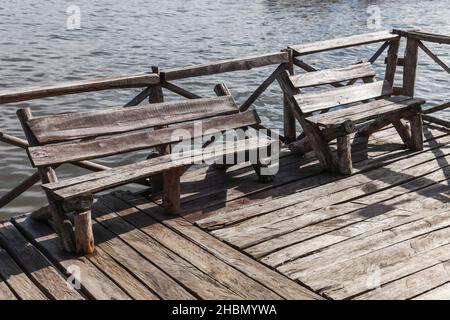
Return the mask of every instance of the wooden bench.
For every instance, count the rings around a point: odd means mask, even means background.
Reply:
[[[93,194],[129,183],[142,181],[150,177],[150,181],[162,181],[162,192],[165,209],[170,214],[180,213],[180,177],[187,167],[195,163],[233,157],[240,152],[259,151],[270,146],[272,140],[249,138],[223,148],[217,148],[217,140],[204,148],[195,149],[191,152],[180,154],[165,154],[135,163],[58,181],[54,168],[64,163],[98,158],[160,146],[167,146],[184,140],[180,133],[187,133],[191,139],[213,134],[221,134],[229,130],[241,128],[245,130],[260,123],[259,117],[254,110],[239,112],[238,107],[224,85],[221,86],[224,95],[217,97],[147,104],[135,107],[110,109],[103,111],[80,112],[38,117],[33,117],[29,108],[21,109],[17,112],[29,144],[28,154],[33,166],[37,167],[49,202],[53,221],[67,251],[75,250],[80,253],[92,253],[94,249],[90,208],[93,202]],[[260,169],[271,164],[259,157],[259,152],[253,165],[261,180],[269,180]],[[68,214],[73,212],[73,224]],[[201,129],[197,125],[201,119]]]
[[[343,174],[351,174],[352,170],[350,135],[355,132],[359,135],[368,135],[392,123],[396,128],[404,143],[413,150],[423,150],[423,139],[421,109],[424,100],[405,96],[399,96],[391,97],[393,90],[392,84],[387,81],[374,81],[375,73],[370,63],[361,63],[346,67],[330,69],[296,75],[291,75],[287,72],[282,75],[280,83],[289,100],[290,106],[294,115],[300,123],[304,131],[304,138],[294,143],[304,150],[313,149],[323,167],[331,171],[337,171]],[[334,84],[342,84],[347,83],[332,89],[308,92],[306,88],[317,87]],[[328,144],[333,139],[337,139],[337,158],[332,152]],[[401,119],[410,120],[410,129],[403,123]],[[364,84],[354,84],[359,79],[363,80]]]

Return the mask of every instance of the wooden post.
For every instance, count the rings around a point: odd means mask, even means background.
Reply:
[[[76,251],[80,254],[89,254],[93,253],[95,249],[93,232],[92,229],[92,225],[91,210],[84,211],[79,211],[75,212],[74,217],[75,233]]]
[[[80,254],[89,254],[93,253],[95,249],[94,242],[94,238],[92,229],[91,208],[94,199],[91,194],[67,201],[63,205],[65,212],[74,212],[75,238],[76,252]]]
[[[48,193],[47,198],[51,208],[53,220],[63,244],[64,249],[69,252],[73,251],[75,247],[74,238],[73,227],[69,219],[65,214],[61,204],[53,199]],[[29,145],[34,146],[39,145],[33,134],[26,123],[32,118],[32,114],[30,108],[25,108],[17,110],[17,115],[20,121],[28,141]],[[57,177],[54,169],[50,167],[38,168],[38,172],[40,176],[42,183],[46,183],[57,182]]]
[[[149,103],[159,103],[164,102],[164,98],[161,84],[156,86],[149,87]],[[152,198],[155,199],[163,188],[163,178],[162,174],[151,176],[150,180],[152,188]],[[166,155],[171,153],[171,144],[165,144],[160,146],[155,147],[156,153],[150,154],[148,158],[152,158],[156,156]],[[160,72],[158,67],[152,65],[152,72],[159,76]],[[154,130],[162,129],[168,126],[155,126]]]
[[[337,137],[337,146],[338,160],[338,164],[339,172],[343,174],[348,174],[348,175],[352,173],[352,161],[351,148],[350,135],[345,135]]]
[[[394,85],[396,71],[398,60],[398,54],[400,42],[400,40],[394,40],[390,42],[388,51],[386,64],[385,79],[387,81],[391,84],[392,88]]]
[[[296,140],[296,122],[290,106],[290,102],[286,92],[285,93],[283,89],[283,102],[284,124],[284,136],[286,140],[286,143],[292,142]],[[292,49],[286,49],[289,54],[288,70],[291,76],[294,74],[293,51]]]
[[[405,52],[404,62],[403,79],[403,95],[413,97],[414,95],[415,89],[416,75],[418,59],[418,41],[408,37]]]
[[[329,171],[334,172],[338,171],[338,167],[335,159],[328,145],[328,142],[323,135],[320,129],[315,126],[314,124],[310,123],[306,120],[302,119],[301,125],[305,133],[308,138],[308,141],[315,153],[323,168]]]
[[[180,197],[181,193],[180,188],[180,174],[179,169],[171,169],[163,173],[163,204],[167,214],[178,214],[181,210]]]
[[[411,148],[416,151],[422,151],[423,149],[423,122],[422,115],[421,113],[417,113],[416,115],[410,118],[411,134]]]
[[[406,126],[406,125],[402,123],[401,119],[394,119],[393,118],[392,123],[401,138],[403,142],[407,147],[411,147],[411,134],[409,130]]]

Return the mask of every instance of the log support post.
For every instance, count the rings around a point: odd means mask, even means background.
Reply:
[[[71,222],[65,214],[61,204],[53,199],[51,195],[47,194],[47,198],[49,202],[52,214],[53,222],[62,241],[63,246],[66,251],[71,252],[73,251],[75,247],[73,229]],[[29,128],[27,122],[32,119],[31,108],[24,108],[17,111],[17,115],[21,124],[30,146],[35,146],[39,144]],[[53,168],[49,167],[39,167],[38,172],[42,183],[46,183],[57,182],[57,177]]]
[[[402,140],[406,147],[411,147],[411,134],[409,128],[400,120],[402,119],[396,119],[392,120],[392,123]]]
[[[421,112],[416,114],[410,118],[411,134],[411,148],[416,151],[422,151],[423,149],[423,121]]]
[[[351,146],[351,142],[350,135],[345,135],[337,137],[337,143],[338,165],[339,173],[349,175],[352,173],[352,163]]]
[[[418,59],[418,41],[412,38],[408,38],[405,51],[403,77],[403,95],[413,97],[414,95],[415,89],[416,75]]]
[[[92,227],[91,209],[94,199],[92,195],[85,195],[63,203],[63,207],[65,212],[74,212],[74,232],[75,244],[76,252],[80,254],[90,254],[94,252],[95,248],[94,241],[94,237]]]
[[[152,198],[156,199],[161,192],[163,188],[163,178],[162,174],[158,174],[151,177],[150,181],[152,189]],[[149,103],[159,103],[164,102],[164,98],[161,84],[156,86],[149,87]],[[171,144],[165,144],[155,148],[155,153],[150,154],[148,158],[152,158],[157,156],[166,155],[171,153]],[[153,66],[151,71],[159,76],[160,72],[158,67]],[[168,126],[159,126],[154,129],[161,129]]]
[[[285,142],[287,143],[295,141],[296,137],[296,122],[290,105],[290,101],[287,93],[283,89],[283,97],[284,131]],[[293,50],[291,49],[286,49],[289,55],[288,70],[290,75],[294,75]]]
[[[302,119],[301,124],[306,136],[308,137],[308,141],[310,145],[314,151],[321,164],[323,168],[329,171],[334,172],[338,171],[338,168],[335,157],[333,155],[326,139],[319,128],[306,120]]]
[[[180,213],[181,209],[180,198],[181,194],[180,187],[180,169],[172,169],[166,171],[162,173],[163,179],[163,205],[165,209],[167,214],[174,215]]]
[[[386,64],[385,76],[385,80],[389,82],[392,87],[394,87],[394,83],[395,77],[398,61],[398,54],[399,50],[400,40],[393,40],[389,43],[389,47],[387,55]]]

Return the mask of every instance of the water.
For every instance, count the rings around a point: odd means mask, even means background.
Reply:
[[[341,0],[330,1],[314,0],[248,0],[232,1],[192,0],[188,1],[170,0],[91,1],[24,0],[20,1],[3,1],[0,5],[0,89],[49,84],[96,77],[147,71],[154,65],[166,68],[222,59],[277,51],[289,45],[372,31],[367,26],[369,4],[380,8],[382,28],[419,28],[426,31],[450,35],[448,0],[420,1],[397,0],[373,1]],[[139,92],[133,89],[111,92],[93,93],[32,101],[28,103],[36,114],[98,109],[124,104]],[[268,67],[251,71],[191,79],[179,82],[185,87],[200,95],[211,95],[213,85],[220,81],[226,81],[237,100],[243,102],[274,68]],[[434,103],[450,101],[448,86],[450,77],[422,53],[418,74],[418,95]],[[33,172],[23,151],[0,143],[0,195],[5,193]],[[256,106],[264,122],[272,127],[281,128],[281,116],[280,89],[274,85],[257,101]],[[377,47],[372,45],[362,50],[350,49],[336,53],[316,55],[306,60],[319,67],[348,64],[363,58],[369,58]],[[25,212],[43,204],[43,195],[39,187],[35,187],[7,207],[0,210],[0,217]],[[14,111],[23,104],[0,105],[0,130],[22,136]],[[71,5],[78,5],[81,10],[81,30],[67,30],[66,24],[68,16],[66,9]],[[449,47],[429,44],[431,49],[450,65]],[[103,163],[116,165],[143,158],[142,153],[132,157],[105,159]],[[438,115],[450,120],[450,110]],[[62,175],[73,173],[72,169],[65,167]],[[377,67],[381,72],[383,66],[381,58]]]

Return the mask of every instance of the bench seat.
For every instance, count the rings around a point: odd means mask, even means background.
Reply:
[[[306,117],[309,122],[319,125],[321,127],[328,128],[339,127],[344,121],[350,121],[355,124],[359,124],[370,120],[388,116],[404,111],[413,109],[418,107],[425,103],[425,99],[406,97],[408,96],[395,96],[397,97],[386,98],[366,103],[356,105],[346,108],[335,110],[329,112]]]
[[[263,148],[269,147],[271,143],[270,139],[266,138],[252,138],[239,141],[232,145],[226,145],[218,149],[216,144],[212,144],[206,148],[192,151],[180,156],[173,154],[165,155],[131,164],[122,166],[99,172],[90,173],[80,176],[42,185],[43,189],[54,196],[58,200],[64,201],[79,197],[88,194],[99,192],[130,183],[134,181],[138,181],[166,171],[203,162],[208,162],[219,161],[224,157],[237,153],[242,152],[246,153],[246,160],[249,160],[248,153]]]
[[[216,163],[218,168],[226,169],[235,164],[249,160],[260,182],[270,182],[276,173],[278,162],[271,159],[278,151],[278,137],[270,138],[270,133],[261,126],[261,121],[255,110],[240,111],[225,84],[219,84],[213,89],[218,96],[164,102],[162,98],[162,88],[158,86],[151,87],[151,101],[137,106],[39,116],[33,116],[30,108],[18,109],[17,114],[29,144],[27,152],[32,165],[37,168],[48,200],[53,223],[65,249],[70,252],[92,253],[95,247],[92,229],[91,210],[95,194],[123,185],[133,183],[151,186],[152,197],[161,196],[166,213],[178,214],[182,211],[180,198],[181,194],[180,183],[181,176],[190,166],[203,163],[210,164]],[[148,149],[152,150],[145,160],[113,168],[99,167],[101,171],[70,178],[59,180],[55,171],[60,165],[68,163],[80,163],[87,160],[103,158]],[[257,135],[252,135],[251,127],[257,130]]]

